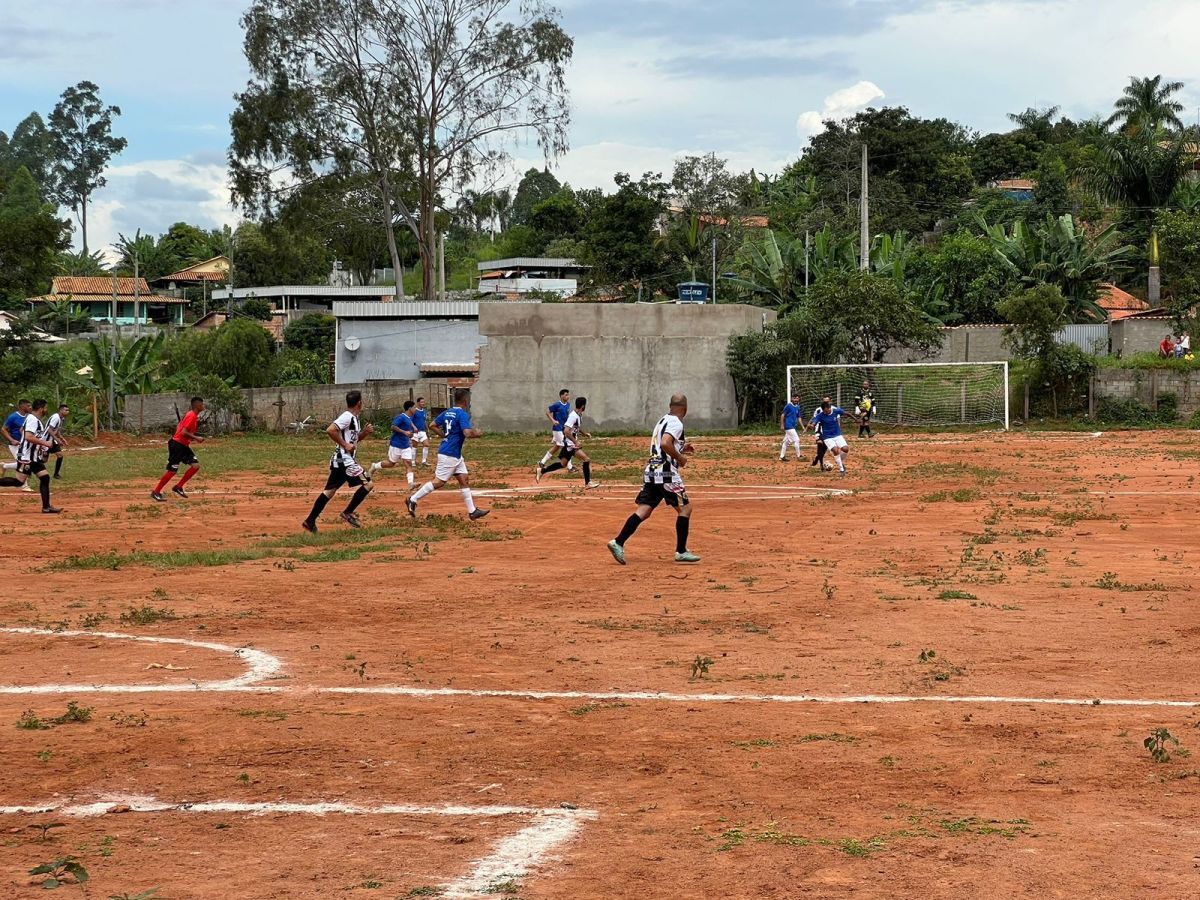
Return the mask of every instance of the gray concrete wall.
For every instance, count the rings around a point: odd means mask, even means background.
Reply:
[[[473,363],[478,349],[486,340],[480,333],[478,321],[458,319],[381,319],[340,319],[335,360],[335,380],[337,384],[353,384],[375,379],[408,380],[420,378],[420,363]],[[352,335],[361,339],[360,349],[352,353],[345,348],[344,339]]]
[[[449,389],[445,380],[386,380],[357,384],[301,386],[241,390],[249,410],[250,426],[271,431],[285,431],[289,423],[302,421],[311,414],[315,428],[324,428],[345,409],[345,394],[356,387],[364,393],[364,415],[370,417],[377,412],[399,410],[405,400],[426,396],[430,406],[444,407],[447,403]],[[190,392],[127,396],[124,413],[124,427],[129,430],[151,431],[173,429],[178,421],[178,416],[187,410],[190,399]]]
[[[1158,352],[1158,345],[1166,334],[1175,331],[1172,321],[1169,317],[1137,317],[1118,320],[1110,325],[1112,353],[1123,356],[1139,352]]]
[[[1158,397],[1170,392],[1177,397],[1179,412],[1182,418],[1188,418],[1200,409],[1200,373],[1137,369],[1101,369],[1096,374],[1094,383],[1095,397],[1097,404],[1101,399],[1122,400],[1135,400],[1152,409],[1156,408]]]
[[[544,411],[564,386],[588,398],[587,423],[590,429],[644,431],[666,412],[669,396],[678,390],[688,394],[690,405],[687,423],[695,431],[736,428],[737,412],[733,382],[726,369],[727,344],[732,335],[761,331],[765,322],[775,321],[775,312],[745,305],[591,304],[506,303],[480,305],[480,331],[487,340],[480,357],[480,378],[472,393],[473,418],[485,429],[500,431],[536,431],[546,427]]]
[[[1004,341],[1004,325],[968,325],[941,329],[943,337],[940,347],[926,354],[909,349],[895,349],[885,354],[885,363],[932,362],[938,363],[957,362],[985,362],[1011,360],[1012,354]]]

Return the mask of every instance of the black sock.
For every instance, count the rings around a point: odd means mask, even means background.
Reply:
[[[44,473],[40,478],[39,489],[42,501],[43,508],[48,508],[51,506],[50,497],[50,477],[49,473]]]
[[[678,516],[676,520],[676,530],[677,538],[676,553],[682,553],[686,551],[690,526],[690,517]]]
[[[543,475],[563,469],[564,467],[563,463],[559,462],[555,462],[545,467],[541,470]]]
[[[56,457],[55,467],[54,474],[56,478],[60,475],[63,462],[63,458],[61,455]]]
[[[586,485],[591,483],[591,476],[590,461],[582,463],[584,481]]]
[[[640,525],[642,521],[636,514],[631,514],[627,520],[620,533],[615,540],[618,545],[624,546],[625,542],[630,538]]]
[[[314,503],[307,521],[315,524],[328,503],[330,499],[325,493],[319,494]]]
[[[816,464],[819,465],[822,463],[827,451],[827,448],[823,441],[818,444],[816,458]]]
[[[344,512],[347,515],[353,514],[357,508],[366,498],[371,490],[365,486],[360,486],[354,494]]]
[[[4,476],[0,478],[0,486],[7,487],[19,487],[24,483],[19,479],[12,476]]]

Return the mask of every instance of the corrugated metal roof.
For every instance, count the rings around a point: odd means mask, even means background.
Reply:
[[[391,286],[340,286],[318,285],[275,285],[269,286],[233,289],[233,299],[280,297],[311,297],[352,299],[357,298],[394,298],[395,288]],[[229,299],[229,290],[214,290],[210,296],[216,300]]]
[[[331,311],[335,317],[345,319],[357,318],[378,319],[449,318],[479,318],[479,303],[467,301],[448,301],[442,302],[410,301],[389,303],[376,301],[334,301]]]
[[[477,263],[478,271],[488,271],[515,268],[570,268],[587,269],[591,267],[580,265],[574,258],[508,258]]]

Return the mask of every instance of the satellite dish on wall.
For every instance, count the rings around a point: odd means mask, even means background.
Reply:
[[[361,347],[361,342],[359,338],[351,335],[344,340],[344,346],[346,350],[352,353],[357,351]]]

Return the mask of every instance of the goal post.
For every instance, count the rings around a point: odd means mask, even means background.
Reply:
[[[787,368],[787,399],[799,395],[801,408],[807,418],[826,395],[834,404],[850,412],[864,382],[869,382],[874,399],[873,422],[901,426],[941,426],[998,424],[1008,430],[1010,418],[1009,395],[1009,370],[1007,361],[971,363],[921,363],[846,365],[792,365]]]

